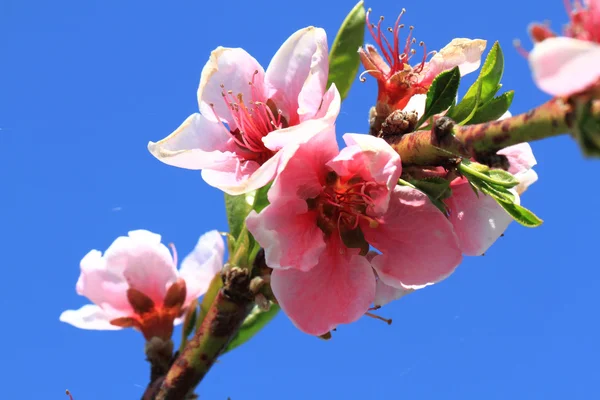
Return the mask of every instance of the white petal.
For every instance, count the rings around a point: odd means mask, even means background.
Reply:
[[[67,310],[62,313],[59,318],[60,321],[70,324],[80,329],[97,330],[119,330],[123,328],[110,324],[110,318],[98,305],[85,305],[77,310]]]

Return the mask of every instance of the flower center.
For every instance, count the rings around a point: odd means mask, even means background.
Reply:
[[[264,146],[262,138],[271,132],[288,126],[287,122],[272,100],[262,101],[262,95],[256,87],[254,80],[259,71],[255,71],[249,84],[251,88],[250,99],[244,99],[241,93],[235,94],[230,90],[225,90],[225,85],[221,85],[223,100],[231,112],[232,122],[236,129],[231,130],[224,124],[227,131],[238,147],[241,156],[248,160],[252,160],[262,164],[272,157],[274,152]],[[216,119],[223,121],[217,114],[212,104]]]
[[[342,235],[342,239],[346,242],[343,237],[345,233],[359,229],[359,224],[361,220],[367,220],[373,227],[379,223],[375,218],[367,215],[367,210],[375,205],[374,192],[379,189],[382,185],[372,182],[366,182],[361,178],[357,176],[347,179],[338,176],[335,172],[331,171],[326,178],[326,183],[320,195],[316,198],[308,200],[309,209],[313,209],[317,211],[317,224],[327,236],[336,231]]]

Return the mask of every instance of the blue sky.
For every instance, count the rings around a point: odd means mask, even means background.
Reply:
[[[0,162],[2,241],[2,275],[0,287],[3,398],[62,399],[68,387],[77,400],[138,399],[147,383],[149,368],[144,360],[142,335],[134,331],[104,332],[81,331],[57,320],[63,309],[78,307],[88,302],[74,292],[80,260],[92,247],[103,251],[116,237],[141,227],[162,234],[166,242],[174,242],[182,256],[191,250],[199,235],[211,229],[227,230],[221,192],[204,184],[199,173],[165,166],[148,154],[145,143],[166,136],[197,108],[196,91],[202,67],[215,46],[243,47],[266,66],[281,43],[295,30],[310,25],[326,28],[330,42],[353,1],[304,0],[300,2],[250,1],[34,1],[0,1],[0,144],[4,150]],[[595,207],[600,191],[595,181],[600,170],[598,162],[583,160],[574,142],[565,136],[533,144],[540,179],[524,196],[523,203],[546,221],[542,227],[532,230],[514,224],[484,257],[468,258],[449,279],[384,308],[380,314],[394,319],[392,326],[367,318],[339,329],[329,343],[302,334],[282,314],[252,341],[221,359],[198,389],[202,399],[508,399],[599,398],[600,350],[598,239],[599,208]],[[415,26],[416,39],[425,41],[429,49],[438,49],[457,36],[500,41],[506,55],[505,88],[517,90],[512,112],[524,112],[548,99],[532,84],[526,61],[511,47],[517,36],[528,46],[526,27],[530,21],[551,19],[557,29],[567,20],[560,0],[506,0],[501,3],[477,0],[410,2],[371,0],[366,5],[391,20],[406,6],[405,22]],[[376,97],[375,80],[354,85],[338,119],[338,134],[367,131],[367,112]]]

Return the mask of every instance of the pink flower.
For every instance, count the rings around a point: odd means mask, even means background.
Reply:
[[[462,76],[474,71],[480,66],[482,54],[486,45],[486,41],[478,39],[474,40],[458,38],[453,40],[438,53],[427,62],[427,58],[431,53],[427,53],[424,43],[420,41],[419,45],[424,47],[423,56],[420,63],[412,66],[408,63],[416,52],[411,46],[417,42],[413,37],[413,27],[409,27],[409,33],[405,42],[401,44],[399,36],[404,24],[400,24],[400,20],[405,10],[400,13],[392,29],[393,41],[390,43],[382,31],[383,16],[381,17],[376,27],[369,22],[370,9],[366,17],[369,30],[381,52],[379,53],[374,45],[368,45],[358,50],[365,72],[377,79],[379,89],[377,101],[377,114],[388,114],[395,110],[403,110],[410,99],[417,94],[426,94],[433,80],[441,73],[458,66]]]
[[[451,224],[423,193],[407,187],[396,186],[402,170],[400,158],[384,140],[366,135],[348,134],[343,137],[348,146],[340,152],[332,132],[323,131],[302,144],[286,148],[276,179],[268,194],[271,204],[259,214],[251,213],[247,220],[248,229],[265,250],[266,262],[273,269],[271,287],[282,308],[298,328],[310,334],[320,335],[340,324],[353,322],[363,315],[374,300],[376,291],[376,275],[389,286],[411,289],[424,287],[447,277],[462,260]],[[373,257],[366,257],[370,245],[381,252]]]
[[[178,322],[192,301],[205,293],[213,277],[220,271],[223,262],[224,244],[221,235],[216,231],[211,231],[201,236],[194,250],[183,260],[180,270],[176,270],[177,260],[161,242],[161,236],[145,230],[130,231],[127,237],[120,237],[115,240],[103,255],[99,250],[91,250],[81,261],[81,273],[76,286],[77,293],[90,299],[94,304],[86,305],[77,310],[68,310],[61,313],[60,320],[82,329],[103,330],[115,330],[127,327],[133,327],[141,331],[147,340],[156,336],[169,340],[173,330],[173,324]]]
[[[459,241],[460,248],[465,255],[475,256],[483,254],[503,233],[513,219],[493,198],[481,193],[477,196],[465,178],[457,178],[451,184],[452,196],[445,201],[450,211],[449,217]],[[512,173],[521,183],[512,190],[518,203],[521,194],[533,183],[537,180],[537,175],[532,168],[537,162],[528,143],[523,143],[500,150],[496,153],[506,156],[510,165],[508,172]]]
[[[570,18],[570,22],[564,30],[564,36],[557,36],[544,25],[535,24],[531,29],[531,34],[535,44],[534,48],[528,56],[534,79],[540,89],[554,96],[568,96],[584,90],[597,83],[600,77],[600,0],[584,0],[584,5],[578,0],[572,7],[569,1],[565,1]]]
[[[325,31],[319,28],[308,27],[293,34],[276,53],[265,72],[259,63],[243,49],[219,47],[212,52],[209,60],[202,71],[198,94],[200,112],[192,115],[173,133],[159,142],[148,144],[149,151],[164,163],[187,169],[202,170],[202,176],[207,183],[232,195],[245,193],[262,187],[273,179],[279,160],[279,150],[287,144],[303,140],[315,133],[309,121],[318,120],[325,124],[333,125],[340,108],[340,96],[334,85],[325,93],[328,75],[328,49]]]

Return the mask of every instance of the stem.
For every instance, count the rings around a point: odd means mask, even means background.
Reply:
[[[223,274],[223,287],[219,291],[207,313],[201,325],[178,358],[171,367],[164,380],[155,400],[181,400],[191,393],[203,378],[237,332],[242,323],[251,310],[254,296],[250,291],[250,276],[247,270],[236,268],[231,268]]]
[[[455,126],[442,116],[431,130],[414,132],[397,138],[390,143],[400,156],[404,165],[441,165],[451,157],[473,157],[477,154],[493,153],[508,146],[542,139],[559,135],[567,132],[572,129],[574,107],[566,99],[556,98],[528,112],[507,119],[466,126]],[[600,100],[594,100],[592,106],[592,114],[600,118]]]
[[[166,341],[158,337],[153,337],[148,341],[146,342],[145,349],[146,357],[151,366],[150,381],[142,397],[142,400],[149,400],[153,399],[161,385],[163,377],[166,374],[170,367],[173,355],[173,342],[170,340]]]

